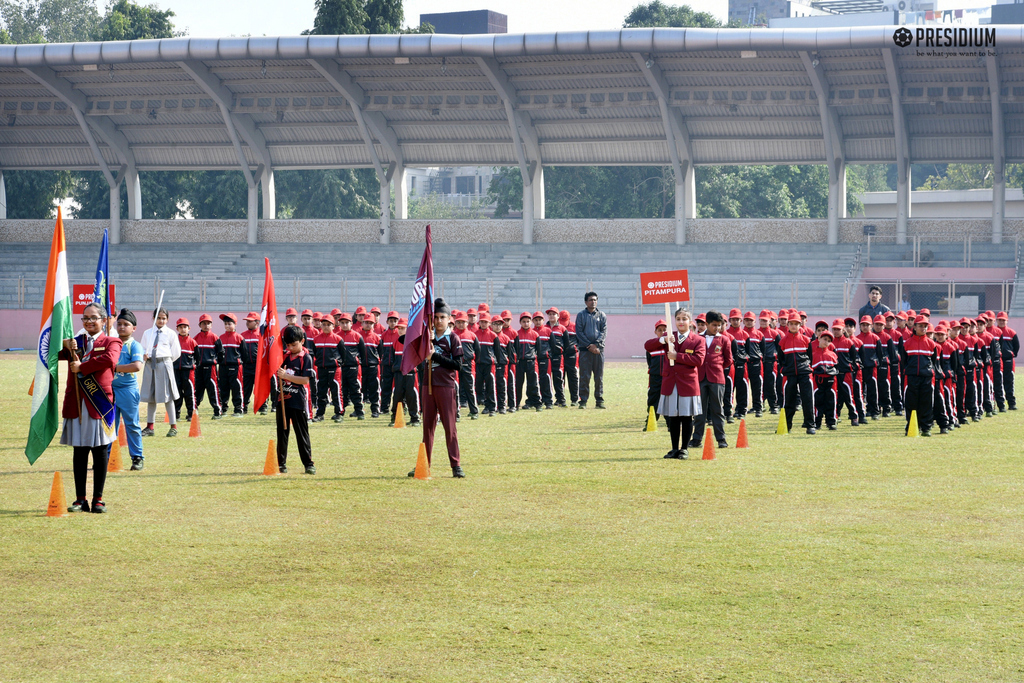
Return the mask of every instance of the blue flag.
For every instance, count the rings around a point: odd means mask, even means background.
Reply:
[[[111,309],[109,278],[108,237],[108,230],[104,228],[104,231],[96,273],[94,296],[93,302],[103,307],[109,316],[115,314]]]

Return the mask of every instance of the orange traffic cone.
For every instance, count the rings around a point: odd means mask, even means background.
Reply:
[[[405,427],[404,412],[403,403],[399,401],[395,417],[395,421],[394,428],[400,429]]]
[[[118,441],[121,447],[127,446],[127,437],[125,427],[125,423],[121,422],[119,429],[118,436]]]
[[[67,515],[67,508],[61,473],[59,471],[54,473],[50,497],[46,514],[49,517],[62,517]]]
[[[166,411],[164,414],[164,418],[163,422],[166,424],[169,424],[169,415]]]
[[[190,425],[189,437],[201,437],[201,433],[198,409],[193,414]]]
[[[275,440],[271,439],[269,442],[263,472],[264,475],[270,476],[279,474],[279,470],[275,446]]]
[[[419,446],[417,461],[414,476],[415,479],[424,480],[431,480],[429,465],[426,452],[425,444],[421,442]]]
[[[702,460],[715,460],[715,442],[713,438],[712,428],[708,427],[706,431],[704,442]]]
[[[120,472],[124,469],[122,460],[120,444],[116,439],[111,445],[110,454],[109,453],[107,472]]]
[[[745,424],[745,419],[741,419],[739,427],[736,448],[746,448],[749,446],[748,441],[747,430]]]

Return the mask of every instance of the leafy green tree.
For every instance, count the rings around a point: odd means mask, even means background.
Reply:
[[[639,4],[625,17],[623,28],[657,27],[691,27],[718,28],[722,26],[721,22],[712,14],[705,12],[696,12],[686,5],[674,6],[664,4],[661,0],[653,0],[646,4]]]
[[[447,202],[435,194],[427,194],[422,197],[409,197],[409,218],[414,219],[472,219],[485,217],[479,200],[474,200],[468,208]]]
[[[183,195],[196,181],[196,173],[190,172],[162,171],[160,172],[139,172],[140,179],[143,219],[166,219],[183,218],[189,206],[178,206],[184,204]],[[82,172],[77,174],[73,197],[79,208],[75,210],[75,218],[103,219],[109,218],[109,184],[100,172]],[[122,183],[120,190],[121,217],[126,217],[128,213],[126,184]]]
[[[369,18],[360,0],[315,0],[315,6],[317,11],[313,28],[309,33],[316,35],[340,35],[363,34],[367,33],[366,25]]]
[[[380,216],[379,195],[379,185],[374,169],[337,169],[333,170],[281,171],[275,172],[275,189],[278,218],[374,218]]]
[[[0,17],[3,21],[9,42],[18,43],[67,42],[86,41],[91,40],[99,23],[99,15],[93,0],[0,0]]]
[[[105,17],[100,21],[95,39],[101,41],[148,39],[167,38],[176,35],[171,18],[176,14],[170,10],[161,10],[155,5],[141,6],[127,0],[119,0],[110,7]]]
[[[36,219],[45,218],[54,218],[56,214],[56,203],[68,195],[74,181],[71,173],[66,171],[4,171],[8,218]]]

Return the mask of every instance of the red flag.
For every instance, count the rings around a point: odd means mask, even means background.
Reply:
[[[283,362],[283,349],[280,339],[273,278],[269,263],[269,259],[265,257],[265,282],[262,303],[255,381],[254,386],[253,409],[255,414],[257,408],[263,405],[270,395],[272,379]]]
[[[433,335],[433,306],[434,302],[431,229],[429,223],[426,227],[426,243],[414,286],[409,317],[409,322],[405,338],[401,373],[407,374],[413,371],[429,355],[429,345]]]

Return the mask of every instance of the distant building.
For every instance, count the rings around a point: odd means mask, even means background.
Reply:
[[[436,33],[445,34],[490,34],[507,33],[507,15],[488,10],[476,10],[470,11],[420,14],[420,24],[427,23],[433,25]]]
[[[998,0],[999,4],[992,7],[991,1],[965,0],[729,0],[729,20],[737,20],[750,25],[767,25],[773,28],[807,28],[890,25],[926,25],[939,24],[962,25],[979,25],[993,23],[1019,23],[1024,20],[1024,5],[1012,3],[1020,0]]]
[[[992,219],[992,200],[993,190],[989,189],[911,191],[911,216],[917,218],[969,218]],[[865,192],[857,195],[864,207],[863,213],[854,217],[875,218],[896,218],[896,191],[886,192]],[[1024,189],[1007,187],[1005,191],[1005,217],[1010,218],[1024,218]]]

